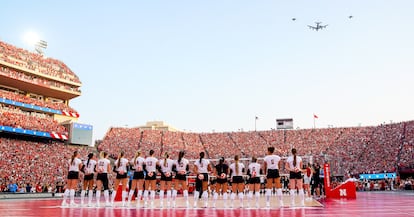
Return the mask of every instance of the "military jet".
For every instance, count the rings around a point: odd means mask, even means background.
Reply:
[[[316,24],[316,26],[314,26],[308,25],[308,26],[310,29],[318,31],[322,29],[327,27],[329,25],[319,25],[323,22],[315,22]]]

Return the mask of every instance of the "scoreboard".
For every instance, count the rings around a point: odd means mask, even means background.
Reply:
[[[287,118],[283,119],[276,119],[276,129],[293,129],[293,119],[291,118]]]
[[[74,144],[84,145],[88,145],[88,146],[92,145],[93,126],[92,125],[76,123],[71,123],[69,129],[69,143]]]

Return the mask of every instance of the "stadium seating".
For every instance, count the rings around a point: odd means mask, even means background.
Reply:
[[[43,137],[38,137],[34,134],[30,136],[24,136],[0,130],[0,191],[7,190],[8,186],[18,186],[16,192],[32,192],[51,191],[58,180],[63,181],[67,174],[67,161],[75,150],[80,150],[82,156],[86,156],[88,152],[97,150],[88,147],[70,146],[57,141],[51,142]],[[61,113],[71,118],[59,117],[59,122],[79,117],[76,111],[63,102],[68,99],[58,99],[49,101],[32,98],[22,94],[20,83],[13,86],[8,82],[0,82],[2,86],[0,92],[0,98],[7,99],[0,104],[0,125],[10,127],[50,133],[58,136],[68,136],[68,130],[58,123],[52,114],[44,112],[43,108],[57,110],[52,112],[59,114]],[[9,78],[56,90],[57,88],[73,92],[80,93],[79,87],[81,83],[77,75],[72,72],[64,63],[58,60],[42,56],[0,41],[0,79]],[[42,107],[32,109],[25,105],[30,105]],[[35,91],[27,95],[36,95]],[[71,94],[75,97],[79,94]],[[11,92],[10,89],[17,89]],[[18,104],[13,105],[14,101]]]
[[[101,144],[95,150],[104,150],[110,153],[112,158],[116,158],[121,150],[125,151],[127,159],[131,159],[137,149],[143,151],[143,155],[147,156],[150,149],[155,150],[156,157],[161,158],[164,152],[168,151],[173,159],[176,159],[179,150],[185,150],[187,159],[197,159],[200,151],[208,152],[208,158],[233,158],[235,154],[245,157],[257,156],[262,158],[266,153],[266,148],[270,145],[276,147],[278,154],[286,158],[290,153],[291,146],[297,148],[299,155],[307,157],[307,162],[311,155],[313,160],[322,163],[329,160],[332,170],[332,175],[337,176],[344,175],[345,177],[356,176],[361,173],[395,172],[397,165],[404,166],[414,166],[413,156],[414,132],[414,121],[405,122],[369,127],[333,128],[325,129],[309,129],[278,131],[203,133],[169,132],[154,130],[144,130],[137,128],[110,128],[106,134]],[[65,163],[74,150],[81,150],[82,157],[94,149],[75,146],[67,146],[57,142],[50,143],[31,142],[0,137],[0,164],[8,166],[0,168],[0,186],[6,186],[14,179],[19,187],[24,186],[29,182],[33,187],[39,184],[45,187],[55,184],[57,177],[64,177],[67,171]],[[376,181],[366,181],[358,185],[359,190],[380,190],[392,183],[387,179],[384,183]],[[22,115],[3,108],[4,117],[16,115]],[[405,179],[400,186],[405,187]],[[333,187],[339,182],[333,181]],[[287,173],[282,167],[282,173]]]
[[[25,73],[15,70],[15,69],[2,66],[0,66],[0,74],[14,79],[24,81],[30,83],[39,85],[44,86],[49,88],[51,87],[63,89],[71,91],[80,93],[81,92],[78,87],[74,87],[65,83],[60,82],[53,80],[41,78],[34,75]]]
[[[50,58],[45,58],[45,57],[14,46],[1,41],[0,42],[0,60],[15,65],[44,74],[50,76],[57,77],[68,81],[75,82],[80,84],[80,81],[77,75],[72,72],[64,63],[58,60]]]
[[[330,128],[324,129],[309,129],[278,131],[242,132],[206,133],[184,133],[141,130],[134,128],[134,133],[128,128],[110,128],[99,148],[108,151],[114,155],[119,150],[131,150],[131,146],[144,150],[154,149],[157,156],[161,156],[163,152],[168,151],[175,157],[178,150],[186,150],[188,158],[197,159],[199,151],[205,151],[208,158],[216,159],[221,157],[232,158],[237,154],[244,158],[254,156],[261,157],[265,156],[267,146],[274,146],[280,156],[286,157],[290,155],[290,151],[293,146],[298,150],[298,154],[306,157],[306,162],[312,161],[322,163],[326,161],[330,162],[333,175],[355,175],[362,173],[395,172],[398,164],[410,165],[414,163],[412,154],[414,139],[414,121],[390,124],[371,127]]]
[[[405,123],[404,134],[404,141],[401,145],[401,149],[400,154],[398,157],[399,160],[398,163],[400,167],[404,167],[413,168],[414,170],[414,121],[410,121]]]
[[[0,126],[8,126],[12,127],[45,132],[53,132],[65,135],[69,134],[66,129],[66,128],[56,122],[53,118],[48,116],[49,115],[33,112],[28,112],[21,110],[17,107],[9,106],[0,104]]]
[[[34,105],[42,107],[47,108],[74,113],[78,112],[64,103],[55,103],[42,100],[40,100],[28,97],[21,94],[16,93],[3,90],[0,90],[0,97],[18,102]]]
[[[75,150],[79,150],[84,160],[89,152],[93,151],[91,148],[83,146],[71,146],[58,142],[53,142],[49,143],[26,141],[0,137],[0,165],[0,185],[4,189],[3,185],[7,185],[12,182],[16,183],[19,186],[25,186],[29,184],[34,187],[39,185],[47,189],[50,185],[54,188],[57,181],[66,178],[67,175],[68,161]]]

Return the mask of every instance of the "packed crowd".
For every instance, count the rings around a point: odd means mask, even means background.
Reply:
[[[34,84],[39,85],[50,88],[51,87],[58,88],[71,91],[74,92],[80,93],[81,92],[79,88],[68,84],[57,81],[39,77],[35,75],[21,72],[17,70],[8,67],[0,66],[0,74],[14,79],[23,81]]]
[[[200,139],[206,151],[208,157],[210,158],[217,159],[223,156],[230,157],[235,155],[236,154],[240,154],[240,147],[237,146],[231,139],[229,135],[229,133],[203,133],[201,134],[200,135]]]
[[[177,150],[185,150],[184,142],[182,136],[183,133],[179,132],[175,132],[165,131],[163,132],[162,133],[162,152],[165,152],[170,153],[170,157],[174,158],[175,159],[178,157],[176,149]]]
[[[8,91],[2,90],[0,90],[0,97],[18,102],[39,106],[41,107],[64,111],[75,113],[77,113],[77,111],[66,104],[62,102],[52,102],[43,100],[39,100],[34,98],[28,97],[24,95]]]
[[[362,128],[353,128],[331,129],[329,130],[338,130],[338,136],[334,144],[329,147],[325,152],[318,153],[318,157],[322,163],[325,158],[329,158],[331,157],[330,161],[333,169],[332,174],[355,174],[359,173],[360,169],[360,164],[359,159],[363,153],[364,146],[369,139],[369,132],[371,131],[370,127],[364,127]],[[352,135],[354,136],[347,136]]]
[[[4,104],[0,104],[0,125],[4,126],[8,126],[12,127],[46,132],[54,132],[66,135],[68,134],[67,129],[52,118],[48,115],[43,113],[31,112],[24,111],[17,107],[9,106]]]
[[[401,138],[403,135],[403,130],[404,124],[396,124],[382,125],[377,127],[373,130],[372,135],[363,152],[362,158],[369,164],[364,165],[360,165],[360,170],[365,171],[369,173],[379,173],[387,171],[390,172],[395,172],[396,170],[398,160],[397,157],[401,149],[402,142]],[[378,149],[382,150],[379,153]]]
[[[196,159],[199,157],[199,153],[203,151],[205,151],[205,149],[202,142],[201,143],[200,135],[197,133],[185,133],[183,134],[183,138],[185,149],[186,155],[188,159]]]
[[[400,158],[399,165],[401,167],[414,168],[414,145],[413,147],[414,141],[414,125],[413,121],[406,123],[405,128],[404,141],[401,148],[402,149],[400,153],[399,160]]]
[[[127,152],[126,157],[131,159],[134,155],[134,150],[148,150],[153,149],[155,152],[155,156],[160,157],[165,152],[169,152],[171,157],[176,157],[177,150],[187,150],[187,157],[192,158],[197,158],[199,151],[205,151],[200,140],[199,134],[193,133],[187,133],[162,131],[144,130],[137,128],[110,128],[103,141],[98,147],[98,151],[107,151],[115,158],[119,152],[123,150]]]
[[[240,147],[240,152],[242,157],[258,156],[262,156],[263,154],[263,150],[266,150],[267,147],[269,147],[268,142],[259,134],[257,133],[241,132],[239,133],[230,134],[230,136],[236,145]]]
[[[414,190],[414,179],[412,178],[401,179],[398,177],[394,179],[389,179],[369,180],[363,180],[357,183],[357,190],[360,191],[379,191],[400,190]]]
[[[128,158],[132,158],[134,155],[134,150],[139,148],[141,137],[141,132],[139,128],[110,128],[106,135],[106,139],[98,146],[98,151],[109,150],[113,151],[108,152],[112,158],[115,158],[121,150],[125,150],[127,155],[125,156]],[[126,151],[130,149],[132,151]]]
[[[57,182],[63,181],[67,174],[67,163],[74,151],[79,150],[82,154],[82,156],[86,156],[92,149],[88,147],[78,146],[71,146],[58,142],[53,142],[49,143],[26,141],[0,137],[0,166],[0,185],[2,191],[8,190],[8,186],[15,184],[17,187],[16,192],[22,192],[28,189],[21,189],[30,186],[31,191],[36,189],[36,192],[42,192],[47,191],[51,188],[54,189]]]
[[[273,146],[277,148],[280,155],[285,157],[289,156],[289,150],[293,147],[298,148],[298,155],[305,156],[304,161],[323,162],[328,161],[331,165],[333,175],[355,175],[361,173],[395,172],[399,163],[410,165],[414,163],[413,157],[414,131],[414,121],[370,127],[332,128],[324,129],[310,129],[279,131],[239,132],[209,133],[181,133],[165,132],[154,130],[146,130],[122,128],[110,128],[98,150],[106,150],[114,155],[121,150],[131,150],[131,146],[143,150],[154,149],[157,156],[161,156],[166,151],[174,153],[184,149],[193,158],[197,158],[197,153],[205,151],[208,158],[217,159],[221,157],[230,158],[236,154],[246,157],[256,156],[263,157],[267,146]]]
[[[149,149],[153,149],[159,159],[165,151],[171,153],[171,158],[176,159],[176,153],[180,150],[185,150],[187,159],[198,159],[198,152],[205,151],[211,159],[222,157],[231,158],[237,153],[242,157],[249,157],[253,156],[262,157],[266,154],[266,147],[275,145],[279,150],[279,155],[287,158],[290,147],[296,147],[301,155],[309,158],[303,158],[306,163],[312,157],[314,162],[322,163],[326,160],[331,163],[332,175],[355,175],[361,173],[395,172],[396,164],[413,165],[413,147],[414,121],[407,122],[369,127],[339,128],[279,131],[242,132],[220,133],[198,133],[166,132],[154,130],[142,130],[138,128],[110,128],[102,143],[95,149],[76,146],[68,146],[58,142],[48,143],[40,143],[4,138],[0,138],[0,165],[7,165],[0,168],[0,185],[4,189],[15,184],[22,192],[24,187],[30,186],[35,189],[45,189],[54,188],[56,182],[66,176],[67,170],[66,162],[75,150],[80,150],[82,156],[86,156],[90,152],[103,150],[109,152],[112,158],[116,158],[121,150],[125,151],[127,159],[132,159],[136,150],[142,150],[145,157]],[[9,117],[23,117],[3,107],[0,122]],[[36,116],[36,122],[44,124],[45,120],[41,121]]]
[[[71,71],[64,63],[58,60],[50,58],[45,58],[44,56],[34,53],[28,51],[0,41],[0,60],[21,67],[40,73],[50,76],[59,78],[76,83],[80,83],[78,76]]]

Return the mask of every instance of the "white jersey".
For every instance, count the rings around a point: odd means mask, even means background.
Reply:
[[[208,165],[210,164],[209,160],[203,158],[201,161],[201,164],[199,159],[195,161],[194,165],[197,167],[198,171],[198,173],[208,173]]]
[[[97,163],[98,167],[98,172],[103,173],[108,173],[108,165],[110,165],[110,160],[106,158],[101,158],[103,159],[99,159]]]
[[[121,172],[121,171],[123,172],[127,172],[127,166],[129,161],[125,158],[122,157],[121,159],[118,159],[115,161],[114,166],[116,167],[116,171]],[[120,163],[118,167],[118,161],[120,160]]]
[[[248,169],[251,175],[256,174],[256,176],[259,176],[260,174],[260,170],[261,166],[260,164],[256,162],[257,163],[250,163],[248,167]]]
[[[165,163],[165,159],[161,159],[160,161],[159,159],[159,164],[161,168],[161,170],[163,173],[170,172],[170,173],[172,172],[172,168],[174,163],[174,160],[170,159],[166,159],[166,165]]]
[[[301,169],[300,166],[301,161],[302,163],[302,158],[298,156],[296,156],[296,166],[293,165],[294,159],[294,157],[293,156],[289,156],[287,159],[287,161],[286,161],[289,166],[289,167],[291,170],[296,169]]]
[[[145,160],[145,159],[141,157],[137,157],[135,160],[135,158],[131,160],[131,164],[132,164],[135,171],[136,172],[138,172],[143,171],[143,167]]]
[[[189,166],[189,161],[187,160],[188,159],[182,158],[179,164],[177,159],[175,162],[176,168],[176,169],[178,172],[183,171],[187,172],[186,171],[188,164]]]
[[[266,157],[265,155],[264,161],[266,162],[267,168],[268,169],[279,169],[279,161],[282,159],[277,155],[267,155]]]
[[[85,165],[85,173],[86,175],[91,174],[95,172],[95,170],[94,170],[97,163],[95,160],[91,159],[90,158],[89,163],[88,165],[88,160],[85,160],[83,164]]]
[[[73,160],[73,161],[71,164],[72,159],[69,159],[68,164],[69,162],[69,171],[79,172],[79,165],[83,162],[80,159],[75,157]]]
[[[242,176],[243,174],[243,169],[245,168],[244,164],[239,162],[238,165],[238,171],[236,171],[236,163],[232,163],[229,167],[232,172],[231,175],[232,173],[232,177],[235,176]]]
[[[148,157],[145,159],[145,163],[147,172],[156,172],[156,166],[158,159],[154,157]]]

